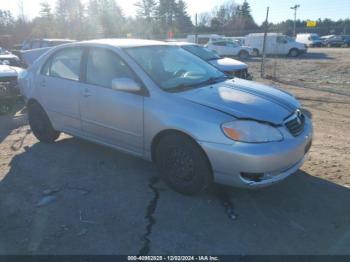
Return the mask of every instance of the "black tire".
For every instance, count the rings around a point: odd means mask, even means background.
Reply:
[[[37,139],[41,142],[46,143],[53,143],[59,137],[60,133],[54,129],[46,113],[42,107],[38,104],[37,103],[33,103],[28,106],[28,116],[29,124],[33,133]]]
[[[12,110],[13,107],[11,103],[4,101],[6,102],[0,101],[0,115],[4,115],[9,114]]]
[[[297,49],[292,49],[289,51],[289,55],[292,57],[297,57],[299,54],[299,50]]]
[[[239,56],[239,58],[245,60],[243,59],[248,59],[249,55],[250,54],[246,51],[240,51]]]
[[[155,155],[155,161],[162,178],[170,188],[171,188],[175,191],[185,195],[194,195],[199,193],[210,187],[212,183],[212,173],[209,162],[205,154],[199,146],[191,139],[183,135],[177,134],[172,134],[166,136],[161,139],[156,148]]]
[[[258,49],[254,49],[253,52],[253,56],[258,57],[259,55],[259,50]]]

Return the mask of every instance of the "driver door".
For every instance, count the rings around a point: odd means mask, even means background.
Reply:
[[[92,139],[127,151],[139,155],[143,153],[143,100],[144,98],[142,94],[112,90],[112,80],[118,78],[130,78],[138,82],[139,81],[132,70],[128,66],[114,51],[103,48],[89,48],[86,57],[85,71],[86,73],[80,99],[81,120],[83,132]]]

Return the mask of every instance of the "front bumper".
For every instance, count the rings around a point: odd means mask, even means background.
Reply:
[[[247,68],[243,69],[237,70],[225,72],[228,76],[233,77],[235,77],[248,80],[252,80],[253,78],[251,74],[249,73]]]
[[[237,142],[230,145],[219,144],[204,142],[200,142],[210,161],[214,175],[214,179],[216,183],[246,188],[256,188],[269,186],[283,180],[297,171],[303,164],[307,158],[307,154],[311,146],[313,134],[313,128],[310,120],[306,118],[305,128],[302,134],[297,137],[292,137],[285,128],[280,127],[283,131],[285,139],[281,142],[275,142],[259,144],[255,144],[241,143]],[[252,174],[262,174],[261,178],[257,181],[248,179],[243,175],[247,173]]]

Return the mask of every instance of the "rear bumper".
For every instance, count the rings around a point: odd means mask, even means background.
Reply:
[[[256,188],[269,186],[283,180],[297,171],[303,164],[307,158],[307,154],[312,142],[313,130],[311,121],[307,119],[304,132],[297,137],[287,137],[283,142],[278,142],[259,144],[235,143],[231,145],[226,145],[203,142],[201,144],[209,159],[213,170],[215,182],[222,184],[246,188]],[[258,174],[262,177],[257,181],[248,179],[242,174]]]

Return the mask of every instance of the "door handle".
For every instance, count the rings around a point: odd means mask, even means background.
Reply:
[[[91,94],[89,90],[87,89],[86,88],[83,92],[83,96],[86,98],[91,96]]]
[[[46,81],[44,80],[43,79],[40,83],[40,84],[42,87],[46,87]]]

